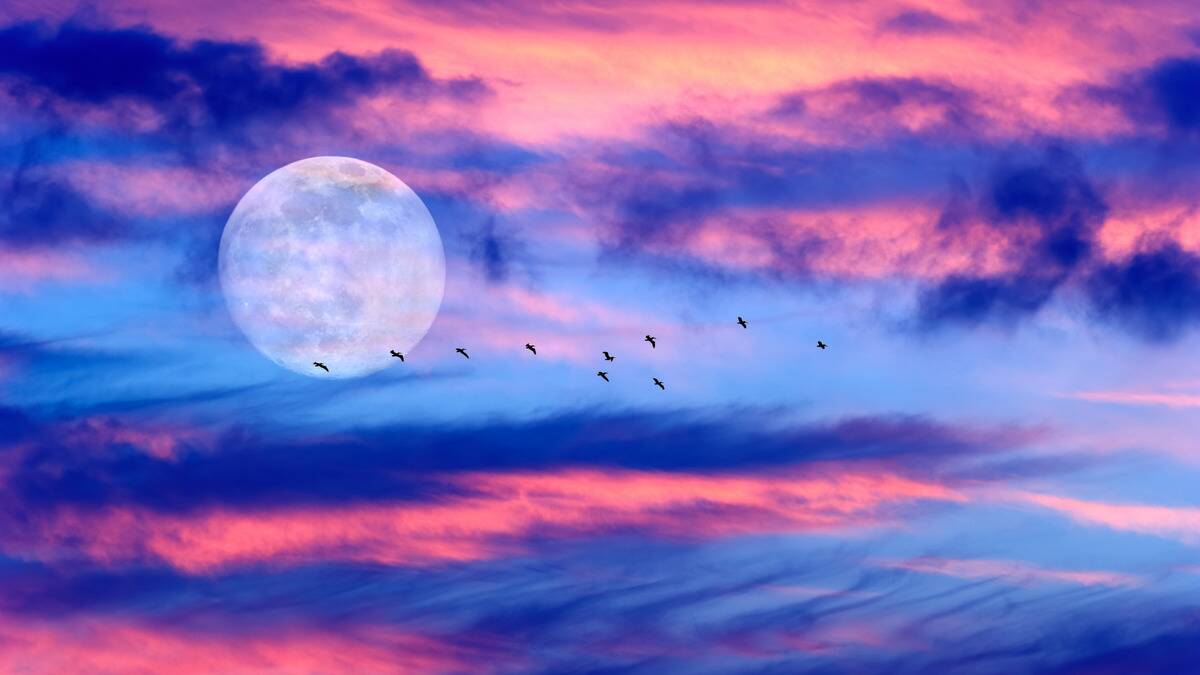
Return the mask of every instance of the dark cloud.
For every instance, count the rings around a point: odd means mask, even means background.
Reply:
[[[446,96],[467,99],[485,94],[487,87],[477,80],[438,81],[432,78],[412,53],[392,49],[365,58],[336,52],[316,63],[293,65],[272,62],[258,43],[203,40],[186,44],[143,27],[120,28],[88,26],[69,22],[55,28],[39,23],[15,24],[0,31],[0,73],[15,79],[19,85],[72,102],[99,105],[125,100],[149,104],[179,127],[212,127],[223,130],[252,119],[276,118],[280,115],[340,103],[387,89],[403,92],[406,97]]]
[[[965,29],[965,25],[930,11],[921,9],[910,9],[893,15],[885,20],[880,25],[880,31],[910,35],[926,35],[944,33],[957,33]]]
[[[210,284],[215,277],[217,245],[229,204],[214,203],[203,214],[132,215],[115,206],[101,206],[73,187],[64,167],[77,160],[171,167],[187,165],[202,177],[206,172],[244,175],[246,181],[304,153],[330,154],[331,147],[350,155],[362,147],[352,123],[337,113],[367,95],[394,94],[407,106],[421,106],[435,99],[470,107],[490,95],[489,87],[476,78],[434,79],[413,53],[393,49],[365,56],[336,52],[310,64],[277,62],[256,42],[205,40],[185,42],[147,27],[115,27],[71,21],[62,24],[22,23],[0,28],[0,86],[21,109],[31,135],[11,145],[10,173],[0,174],[0,243],[22,247],[114,242],[147,238],[168,239],[179,247],[180,263],[173,281],[185,284]],[[498,175],[511,173],[541,158],[520,146],[465,130],[424,130],[371,148],[372,156],[397,157],[410,166],[455,170],[464,177],[464,191],[446,198],[464,202],[481,199]],[[496,233],[487,242],[509,259],[518,252],[519,242]],[[234,144],[240,159],[231,167],[218,158],[218,149]],[[489,275],[512,267],[494,256],[481,258]],[[82,112],[96,118],[86,129],[76,121]],[[405,111],[393,105],[394,116]]]
[[[1065,662],[1047,671],[1056,675],[1118,675],[1135,672],[1147,675],[1171,675],[1192,670],[1200,660],[1200,630],[1196,627],[1194,614],[1167,613],[1148,629],[1142,626],[1116,625],[1107,626],[1084,623],[1072,645],[1074,653]]]
[[[59,245],[80,242],[106,241],[134,235],[134,225],[94,203],[46,167],[70,140],[64,126],[56,126],[23,142],[19,147],[13,171],[4,183],[0,206],[0,241],[17,246]]]
[[[1158,63],[1146,73],[1144,83],[1148,90],[1152,100],[1168,125],[1172,130],[1190,133],[1200,132],[1200,59],[1173,59]]]
[[[734,419],[699,421],[687,415],[644,415],[596,416],[569,414],[526,422],[495,422],[474,427],[400,426],[366,430],[342,437],[276,440],[246,431],[231,431],[216,439],[180,442],[174,459],[165,460],[129,441],[129,434],[113,434],[131,423],[120,417],[91,417],[87,423],[47,421],[31,432],[39,440],[22,446],[21,460],[8,471],[6,491],[13,507],[38,508],[67,503],[135,503],[165,510],[182,510],[214,504],[267,506],[290,503],[326,503],[435,497],[446,489],[429,474],[477,470],[544,469],[572,466],[606,466],[673,471],[757,470],[773,466],[828,460],[886,462],[902,473],[911,470],[926,476],[947,470],[946,463],[956,459],[976,461],[992,453],[1010,450],[1031,439],[1029,430],[960,428],[913,417],[869,417],[765,431],[755,421],[760,415],[748,411]]]
[[[1137,335],[1152,341],[1166,341],[1177,338],[1189,327],[1200,321],[1200,256],[1184,250],[1176,242],[1166,242],[1145,247],[1123,260],[1098,266],[1085,282],[1085,290],[1094,306],[1101,315],[1122,325]]]
[[[1193,136],[1200,134],[1200,57],[1180,57],[1161,60],[1146,69],[1121,76],[1115,84],[1088,88],[1087,92],[1092,98],[1119,106],[1131,121],[1144,127],[1161,128],[1174,135]]]
[[[1192,26],[1184,29],[1184,34],[1192,43],[1198,47],[1200,47],[1200,26]]]
[[[1010,250],[1012,272],[996,276],[951,275],[921,293],[917,317],[924,328],[933,328],[948,324],[977,324],[991,320],[1010,322],[1038,312],[1077,268],[1091,260],[1096,232],[1109,211],[1098,189],[1085,177],[1080,160],[1065,149],[1054,147],[1035,160],[1006,164],[993,173],[986,184],[982,199],[973,207],[986,229],[1003,237]],[[964,237],[975,233],[963,230],[974,220],[966,218],[964,212],[971,210],[958,191],[940,223],[954,246]]]
[[[975,93],[949,82],[913,77],[869,77],[841,81],[819,88],[790,92],[780,95],[768,114],[775,119],[801,122],[818,129],[826,127],[839,134],[855,137],[888,136],[901,137],[915,133],[931,133],[935,131],[944,139],[949,135],[959,136],[979,126],[986,115]],[[922,121],[918,129],[911,128],[913,115],[905,113],[920,109]],[[847,126],[844,121],[849,118],[855,119],[854,125]]]
[[[438,636],[488,663],[513,661],[521,672],[704,672],[718,662],[726,672],[807,673],[883,672],[1186,673],[1197,656],[1192,594],[1147,597],[1139,591],[1069,587],[1013,585],[1003,578],[964,580],[871,568],[872,541],[835,545],[801,537],[789,539],[787,556],[753,539],[700,546],[616,536],[536,547],[537,559],[493,560],[426,569],[346,563],[240,569],[196,575],[155,568],[25,563],[0,559],[0,611],[32,619],[68,620],[74,618],[141,622],[198,639],[214,635],[238,636],[250,641],[302,627],[333,632],[352,641],[391,630]]]
[[[525,261],[527,257],[524,243],[511,233],[497,228],[495,218],[489,218],[479,230],[465,235],[469,241],[470,259],[479,265],[488,281],[495,283],[503,282],[509,279],[515,265]]]

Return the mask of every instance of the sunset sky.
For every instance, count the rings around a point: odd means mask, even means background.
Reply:
[[[1180,673],[1200,662],[1200,14],[1194,0],[1011,2],[572,1],[74,2],[17,0],[0,4],[0,672],[37,673]],[[262,177],[293,160],[322,155],[358,157],[400,177],[428,206],[446,247],[446,292],[438,319],[404,363],[356,380],[312,379],[281,368],[255,349],[231,319],[218,277],[218,241],[236,202]]]

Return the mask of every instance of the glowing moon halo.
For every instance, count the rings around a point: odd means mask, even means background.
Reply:
[[[280,365],[308,376],[344,378],[368,374],[392,364],[389,350],[408,351],[424,337],[440,308],[445,286],[445,261],[441,239],[429,210],[409,187],[384,169],[356,159],[344,157],[313,157],[286,165],[263,178],[242,197],[227,222],[220,242],[219,273],[224,296],[235,322],[257,349]],[[328,365],[330,373],[313,367],[314,360]]]

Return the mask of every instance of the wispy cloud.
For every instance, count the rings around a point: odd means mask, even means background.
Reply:
[[[1094,402],[1138,406],[1159,406],[1171,408],[1189,408],[1200,407],[1200,394],[1127,391],[1082,391],[1064,395],[1068,398]]]
[[[282,565],[331,560],[365,561],[395,565],[421,565],[481,559],[519,552],[528,538],[573,538],[625,531],[676,539],[706,539],[756,533],[826,530],[891,523],[903,507],[921,501],[962,502],[966,497],[949,487],[890,474],[831,467],[812,472],[777,471],[771,476],[658,473],[623,470],[567,470],[532,473],[474,474],[426,478],[430,483],[444,482],[455,492],[432,500],[360,505],[239,510],[217,507],[179,515],[127,508],[61,509],[7,523],[6,555],[52,561],[67,543],[91,560],[109,565],[137,561],[163,563],[187,572],[200,573],[231,566],[262,564]]]
[[[907,570],[913,572],[971,579],[998,579],[1003,582],[1024,586],[1045,583],[1061,583],[1088,586],[1136,586],[1145,582],[1137,575],[1119,572],[1094,570],[1068,570],[1042,567],[1023,561],[987,559],[958,559],[929,556],[902,560],[877,560],[876,565],[886,568]]]
[[[1178,540],[1190,544],[1200,543],[1200,507],[1180,506],[1165,506],[1130,503],[1116,503],[1085,500],[1046,494],[1024,492],[1015,494],[1016,498],[1028,503],[1054,510],[1084,524],[1105,526],[1117,530],[1133,532]]]

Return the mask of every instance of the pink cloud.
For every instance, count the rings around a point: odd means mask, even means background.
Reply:
[[[1007,270],[1005,242],[980,228],[947,246],[946,233],[937,226],[943,205],[933,200],[923,202],[908,200],[843,207],[807,209],[762,209],[727,212],[701,223],[682,245],[684,251],[710,264],[749,271],[774,270],[785,273],[794,271],[798,264],[793,251],[801,251],[801,263],[808,272],[852,278],[899,276],[924,279],[937,279],[953,273],[999,273]],[[675,243],[661,247],[663,253],[679,252]]]
[[[795,3],[641,3],[491,6],[328,0],[284,9],[276,5],[202,7],[126,0],[106,4],[106,13],[123,22],[144,21],[184,38],[258,38],[283,59],[309,62],[335,50],[359,53],[403,45],[416,53],[437,77],[478,76],[496,84],[500,96],[477,121],[479,128],[525,142],[544,143],[567,137],[620,135],[622,130],[670,114],[703,108],[736,120],[755,115],[777,91],[821,88],[837,81],[861,77],[949,77],[978,91],[989,92],[987,133],[1014,136],[1037,130],[1050,134],[1091,129],[1106,133],[1122,122],[1091,107],[1066,106],[1058,94],[1066,87],[1191,48],[1179,27],[1194,18],[1194,7],[1182,0],[1117,5],[1087,2],[1066,7],[1055,4],[1009,6],[948,2],[929,3],[925,8],[970,29],[919,38],[879,30],[899,9],[894,2],[848,3],[835,12]],[[900,121],[909,128],[923,128],[938,112],[919,107],[901,111]],[[39,6],[41,17],[56,12]]]
[[[95,448],[110,445],[127,445],[135,448],[154,458],[167,461],[175,459],[180,445],[207,438],[209,434],[198,429],[177,425],[165,425],[147,424],[131,425],[111,417],[90,417],[62,429],[60,436],[65,441],[83,447]]]
[[[994,578],[1019,586],[1029,586],[1042,583],[1062,583],[1089,586],[1132,586],[1141,584],[1143,580],[1138,576],[1119,572],[1066,570],[1040,567],[1023,561],[987,559],[958,559],[923,556],[905,560],[881,560],[875,562],[876,566],[894,569],[901,569],[926,574],[940,575],[971,579]]]
[[[335,632],[306,629],[275,631],[265,635],[239,634],[208,634],[192,631],[182,633],[165,626],[149,626],[117,618],[72,618],[59,622],[38,621],[26,617],[0,616],[0,671],[33,675],[70,672],[109,673],[175,673],[181,675],[216,673],[420,672],[424,673],[485,672],[513,665],[511,660],[494,654],[481,654],[457,641],[449,641],[391,629],[342,627]]]
[[[26,292],[43,283],[74,283],[103,281],[106,277],[90,262],[70,252],[54,250],[21,250],[0,248],[0,291],[15,292]]]
[[[107,209],[138,216],[153,216],[167,214],[193,214],[207,212],[234,202],[254,183],[236,174],[195,167],[181,166],[158,166],[90,161],[78,161],[64,164],[59,170],[60,174],[91,201]]]
[[[705,539],[762,533],[851,528],[889,523],[896,508],[921,501],[961,501],[966,498],[951,488],[884,472],[831,466],[814,472],[779,471],[770,476],[681,474],[644,471],[576,469],[539,473],[481,473],[446,477],[442,480],[463,490],[463,495],[428,501],[328,507],[312,506],[250,511],[215,508],[192,514],[161,513],[139,508],[63,509],[50,514],[23,516],[11,525],[15,535],[1,546],[11,556],[53,559],[60,550],[77,551],[96,561],[113,564],[139,559],[160,562],[190,573],[202,573],[234,565],[256,563],[287,565],[327,559],[368,561],[398,565],[422,565],[483,559],[519,552],[526,536],[585,537],[631,529],[669,538]]]
[[[1124,405],[1147,406],[1160,406],[1172,408],[1191,408],[1200,407],[1200,394],[1162,393],[1126,391],[1085,391],[1068,394],[1067,397],[1080,400]]]
[[[1016,499],[1060,512],[1081,523],[1105,526],[1117,530],[1127,531],[1178,540],[1190,544],[1200,543],[1200,507],[1179,507],[1090,501],[1044,494],[1021,492],[1014,495]]]
[[[449,282],[446,301],[431,331],[458,340],[468,345],[498,353],[520,353],[526,341],[535,343],[540,359],[596,364],[603,346],[597,336],[619,333],[638,339],[647,329],[664,341],[672,341],[685,332],[683,328],[662,315],[654,315],[636,307],[614,305],[569,292],[526,288],[515,283],[486,284],[461,278]],[[489,309],[486,317],[480,315],[476,308],[483,302]],[[663,354],[661,358],[682,358]]]

